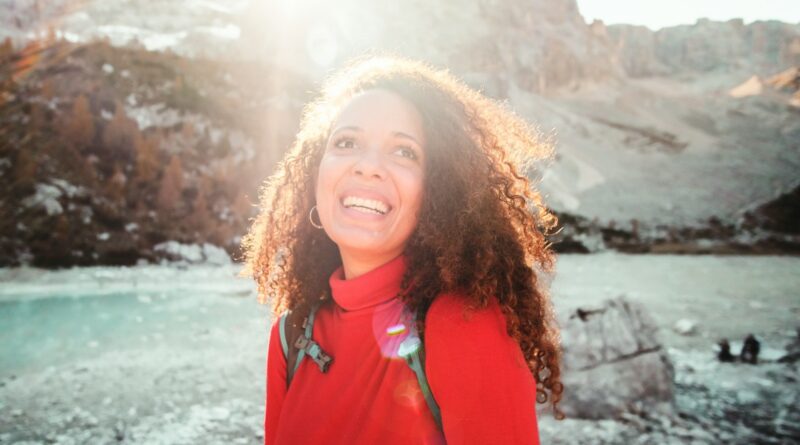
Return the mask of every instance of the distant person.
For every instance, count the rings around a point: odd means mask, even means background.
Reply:
[[[732,354],[730,350],[730,345],[728,339],[723,339],[718,343],[719,349],[718,356],[718,360],[722,362],[734,362],[735,358]]]
[[[550,149],[526,123],[500,104],[477,93],[447,73],[404,59],[377,57],[358,60],[326,83],[319,98],[307,107],[296,142],[262,189],[260,213],[243,242],[246,254],[246,271],[256,279],[261,301],[270,300],[276,313],[284,315],[272,325],[268,351],[265,444],[539,444],[535,404],[550,401],[556,418],[564,418],[557,405],[562,393],[558,335],[542,273],[552,272],[555,256],[544,236],[557,222],[525,178],[521,161],[550,157]]]
[[[745,363],[757,364],[758,360],[758,356],[760,348],[760,344],[753,334],[749,334],[745,339],[740,353],[740,360]]]

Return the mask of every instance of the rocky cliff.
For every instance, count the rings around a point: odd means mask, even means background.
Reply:
[[[465,3],[414,0],[401,4],[358,0],[278,2],[148,1],[74,3],[2,0],[0,4],[4,50],[3,142],[0,166],[4,183],[2,243],[3,263],[14,263],[20,255],[40,264],[129,263],[165,241],[215,243],[234,251],[238,233],[243,233],[257,187],[292,138],[300,108],[322,77],[351,57],[375,49],[420,58],[448,69],[491,96],[503,100],[558,141],[555,162],[530,172],[565,225],[557,248],[584,252],[609,248],[641,252],[797,252],[800,241],[788,228],[796,205],[800,144],[796,67],[800,65],[799,26],[777,22],[706,21],[654,31],[641,27],[584,22],[574,0],[484,1]],[[213,215],[213,230],[194,225],[206,211]],[[149,165],[151,172],[141,179],[139,169]],[[62,240],[83,240],[78,248]],[[67,246],[51,255],[52,245]],[[68,147],[53,142],[72,141]]]

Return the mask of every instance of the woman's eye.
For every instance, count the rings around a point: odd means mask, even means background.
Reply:
[[[344,148],[348,149],[351,148],[355,148],[355,142],[353,139],[349,138],[343,138],[339,139],[334,142],[334,146],[338,148]]]
[[[398,148],[395,153],[412,160],[416,160],[417,159],[417,155],[415,151],[410,147],[398,147]]]

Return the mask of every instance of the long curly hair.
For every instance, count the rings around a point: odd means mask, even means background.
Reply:
[[[557,218],[548,210],[526,176],[537,162],[551,159],[553,152],[552,143],[502,104],[475,91],[445,71],[433,68],[423,63],[393,56],[369,56],[356,59],[325,83],[320,97],[306,106],[295,142],[260,190],[260,211],[242,242],[245,264],[242,274],[256,279],[260,303],[271,301],[275,314],[285,310],[308,311],[313,303],[330,299],[327,278],[341,263],[338,248],[324,232],[311,226],[308,213],[315,202],[315,181],[331,127],[339,111],[354,94],[375,88],[395,92],[413,104],[421,114],[426,138],[426,164],[424,191],[416,228],[404,249],[409,263],[401,287],[406,290],[413,281],[413,292],[401,292],[401,298],[418,317],[419,335],[424,336],[425,313],[439,293],[457,291],[469,297],[469,308],[485,307],[493,297],[497,299],[506,318],[508,334],[518,342],[537,384],[537,401],[545,404],[550,397],[556,419],[566,417],[557,405],[564,389],[560,377],[560,336],[548,292],[550,274],[554,273],[555,254],[546,238],[557,225]]]

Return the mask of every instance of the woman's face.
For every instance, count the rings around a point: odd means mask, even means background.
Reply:
[[[344,107],[334,123],[320,164],[316,187],[316,202],[320,220],[327,234],[338,246],[347,272],[348,262],[377,267],[401,254],[417,223],[417,215],[421,205],[425,175],[425,138],[421,116],[413,105],[397,94],[386,90],[374,89],[355,95]]]

